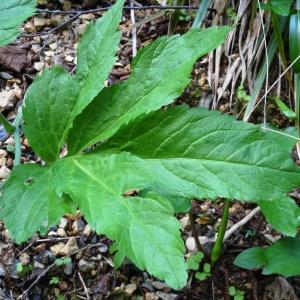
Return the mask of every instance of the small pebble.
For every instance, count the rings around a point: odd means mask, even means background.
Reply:
[[[159,281],[153,281],[152,284],[153,287],[158,290],[164,290],[162,291],[167,292],[171,290],[171,289],[168,285],[163,282]]]
[[[62,228],[58,228],[57,233],[58,236],[61,237],[67,237],[66,231]]]
[[[73,270],[73,263],[68,263],[70,264],[65,265],[64,269],[64,273],[69,276],[70,275],[72,274]]]
[[[66,228],[68,225],[68,219],[67,219],[63,217],[63,218],[60,219],[59,226],[61,228],[66,229]]]
[[[84,229],[83,231],[83,235],[88,236],[90,235],[92,231],[89,225],[90,224],[87,224]]]
[[[45,265],[37,261],[34,261],[34,268],[44,269],[45,267]]]
[[[6,179],[9,175],[11,171],[4,165],[0,168],[0,179]]]
[[[165,300],[174,300],[178,298],[178,295],[174,294],[165,293],[165,292],[158,291],[157,293],[156,291],[156,295],[160,298],[158,299]]]
[[[78,267],[80,271],[85,272],[89,272],[95,269],[96,265],[97,264],[93,261],[88,261],[84,259],[81,259],[78,264]]]
[[[45,67],[45,63],[43,62],[35,62],[34,64],[34,68],[38,71],[42,71]]]
[[[127,286],[126,284],[125,291],[130,295],[131,295],[135,292],[137,288],[137,284],[128,284]]]
[[[0,276],[3,276],[3,278],[6,274],[6,270],[3,264],[0,263]]]
[[[85,224],[81,219],[78,219],[74,221],[72,225],[72,229],[74,234],[76,234],[80,233],[84,231],[86,225]]]
[[[25,266],[26,265],[30,262],[30,258],[29,254],[28,254],[25,252],[23,252],[20,256],[19,258],[21,263]]]

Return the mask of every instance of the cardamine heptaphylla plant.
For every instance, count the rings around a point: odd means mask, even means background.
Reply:
[[[194,63],[201,57],[222,44],[231,28],[225,27],[213,27],[201,30],[193,29],[182,35],[164,36],[143,48],[133,60],[131,76],[128,80],[106,87],[104,83],[116,61],[116,54],[121,35],[118,29],[124,0],[119,0],[102,18],[89,25],[78,47],[78,60],[76,74],[71,76],[61,67],[55,66],[38,74],[26,93],[23,108],[24,132],[33,150],[45,161],[45,165],[25,164],[15,167],[4,187],[0,201],[0,215],[14,239],[19,243],[29,238],[36,232],[44,233],[65,214],[74,212],[78,207],[91,227],[98,233],[104,234],[114,241],[114,263],[117,268],[126,256],[139,268],[165,281],[173,288],[179,289],[185,286],[187,279],[187,268],[184,257],[184,244],[180,235],[180,225],[174,214],[188,211],[192,199],[215,199],[219,197],[255,202],[260,206],[268,222],[276,229],[287,235],[294,236],[297,230],[297,217],[300,209],[287,193],[300,184],[300,174],[290,158],[291,141],[263,131],[257,126],[237,121],[230,117],[201,108],[167,106],[181,95],[189,80]],[[133,189],[140,192],[135,196],[126,197],[125,193]],[[61,149],[67,145],[68,155],[60,159]]]

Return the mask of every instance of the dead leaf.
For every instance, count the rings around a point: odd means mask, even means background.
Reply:
[[[27,54],[27,50],[15,45],[7,45],[9,46],[1,47],[0,50],[0,65],[4,66],[6,68],[19,73],[29,62]]]
[[[279,276],[275,278],[275,279],[271,284],[267,286],[264,292],[263,299],[264,300],[299,300],[295,293],[293,288],[287,280],[282,277]]]

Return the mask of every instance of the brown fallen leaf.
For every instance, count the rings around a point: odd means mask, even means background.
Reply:
[[[275,279],[271,284],[267,286],[264,292],[263,296],[263,300],[299,300],[295,293],[295,292],[293,288],[287,280],[282,277],[279,276],[275,278]]]
[[[0,65],[6,68],[19,73],[29,62],[29,60],[27,54],[27,50],[19,47],[20,46],[14,45],[7,45],[9,46],[1,47],[0,50]]]

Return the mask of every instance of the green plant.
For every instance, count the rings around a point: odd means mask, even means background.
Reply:
[[[19,26],[20,28],[21,23],[34,14],[36,9],[37,0],[11,0],[7,1],[1,1],[0,4],[0,47],[8,44],[15,40],[19,36],[20,32]]]
[[[112,252],[116,252],[114,261],[119,266],[126,256],[141,269],[165,281],[175,289],[183,288],[187,279],[187,268],[184,259],[184,245],[180,235],[180,225],[173,213],[187,211],[190,207],[191,199],[215,199],[219,197],[255,202],[260,206],[267,219],[277,230],[292,236],[296,234],[299,208],[287,193],[299,184],[300,173],[289,156],[293,141],[287,138],[278,139],[273,133],[263,133],[259,126],[236,121],[231,117],[199,108],[190,109],[184,106],[160,108],[173,102],[183,91],[188,82],[193,65],[197,59],[220,45],[230,31],[228,27],[214,27],[203,30],[194,29],[181,36],[162,37],[140,51],[133,61],[131,77],[124,82],[104,88],[104,82],[116,60],[115,55],[120,38],[117,28],[121,15],[123,1],[119,1],[100,20],[89,26],[78,47],[78,65],[74,77],[58,66],[45,71],[37,77],[27,91],[23,108],[24,132],[33,150],[45,161],[45,165],[27,164],[16,167],[5,184],[0,202],[0,215],[16,242],[21,242],[32,236],[37,230],[43,233],[63,215],[79,208],[92,228],[98,233],[105,234],[115,242]],[[68,153],[66,157],[60,158],[61,149],[67,144]],[[127,197],[126,192],[133,189],[139,191],[137,196]],[[205,273],[210,272],[206,264]]]
[[[250,100],[251,99],[250,94],[249,96],[245,90],[243,85],[241,85],[238,87],[237,94],[237,98],[241,101],[246,101],[246,102]]]
[[[197,279],[200,281],[201,281],[205,280],[211,276],[211,265],[209,263],[205,263],[203,266],[203,268],[202,272],[196,272],[195,277]]]
[[[204,257],[204,254],[200,251],[196,253],[191,255],[186,261],[187,267],[189,270],[193,270],[197,271],[199,269],[200,265],[200,263]]]
[[[229,289],[229,295],[233,297],[233,300],[243,300],[244,298],[244,296],[245,292],[239,289],[237,289],[233,286],[230,286]]]
[[[272,98],[274,99],[276,104],[283,115],[284,114],[287,118],[291,119],[295,119],[296,117],[296,116],[295,112],[288,107],[277,95],[276,97]]]
[[[64,257],[66,258],[57,259],[55,260],[55,264],[58,266],[63,266],[68,264],[72,262],[71,258],[69,257]]]
[[[279,240],[272,245],[268,247],[255,247],[244,251],[238,255],[234,262],[238,266],[247,269],[254,269],[263,268],[263,274],[280,274],[287,277],[292,276],[299,275],[300,271],[299,269],[300,259],[300,235],[295,238],[284,238]]]
[[[16,264],[16,271],[20,276],[24,276],[28,275],[28,273],[32,271],[32,266],[31,264],[27,265],[23,265],[23,264],[19,262],[19,263]]]
[[[54,277],[53,276],[49,282],[49,285],[57,285],[59,282],[59,278],[55,276]]]

